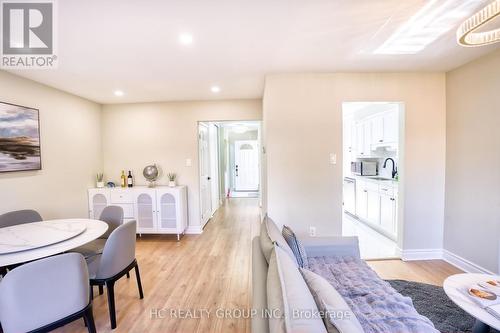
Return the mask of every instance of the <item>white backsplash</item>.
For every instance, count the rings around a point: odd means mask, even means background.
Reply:
[[[359,158],[356,160],[361,161],[365,160],[370,161],[377,161],[378,167],[378,172],[379,176],[387,178],[392,178],[392,163],[390,162],[387,163],[387,168],[383,168],[383,164],[386,158],[390,158],[394,159],[397,168],[399,163],[398,162],[398,155],[396,151],[388,151],[379,149],[371,154],[376,156],[369,158],[363,159],[365,158]]]

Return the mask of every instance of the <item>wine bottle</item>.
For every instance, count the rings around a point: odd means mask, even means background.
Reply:
[[[122,169],[121,176],[121,187],[123,188],[127,186],[127,180],[125,175],[125,171],[123,170]]]
[[[127,182],[128,187],[133,187],[133,178],[131,174],[131,171],[128,171]]]

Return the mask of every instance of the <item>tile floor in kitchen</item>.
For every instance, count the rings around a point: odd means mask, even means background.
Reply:
[[[376,259],[397,258],[399,257],[396,242],[388,238],[347,214],[343,214],[342,236],[358,236],[359,238],[360,251],[362,259]]]

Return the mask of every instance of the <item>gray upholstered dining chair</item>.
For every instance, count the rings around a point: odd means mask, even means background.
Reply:
[[[18,267],[9,272],[0,283],[0,322],[5,333],[33,332],[48,332],[75,320],[83,318],[90,333],[96,332],[92,311],[92,305],[90,300],[87,265],[82,255],[75,253],[69,253],[46,258],[28,263]]]
[[[19,210],[10,212],[0,215],[0,227],[7,227],[21,224],[26,223],[39,222],[43,220],[40,214],[34,210]]]
[[[141,282],[139,269],[137,261],[135,257],[136,233],[136,221],[132,221],[123,224],[114,230],[110,235],[105,244],[102,254],[87,258],[91,286],[106,286],[108,299],[108,303],[111,325],[112,329],[116,328],[115,297],[114,296],[114,285],[116,281],[134,269],[137,281],[140,299],[144,298]]]
[[[39,222],[43,220],[41,216],[37,211],[33,210],[20,210],[16,211],[13,211],[0,215],[0,228],[6,227],[13,226],[26,223]],[[10,269],[16,266],[10,267],[0,267],[0,276],[3,276],[7,274],[7,269]]]
[[[106,241],[112,232],[118,227],[123,224],[123,219],[124,215],[123,208],[118,206],[108,206],[103,209],[100,215],[99,220],[108,223],[108,230],[101,236],[97,239],[77,248],[76,248],[71,251],[80,253],[87,258],[96,255],[101,254],[104,248]]]

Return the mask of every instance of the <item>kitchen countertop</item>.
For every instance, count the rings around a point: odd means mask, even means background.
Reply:
[[[356,175],[352,176],[349,176],[357,179],[366,181],[375,182],[381,184],[395,186],[393,187],[397,187],[399,186],[399,182],[396,180],[388,178],[384,178],[379,176],[361,176]]]

